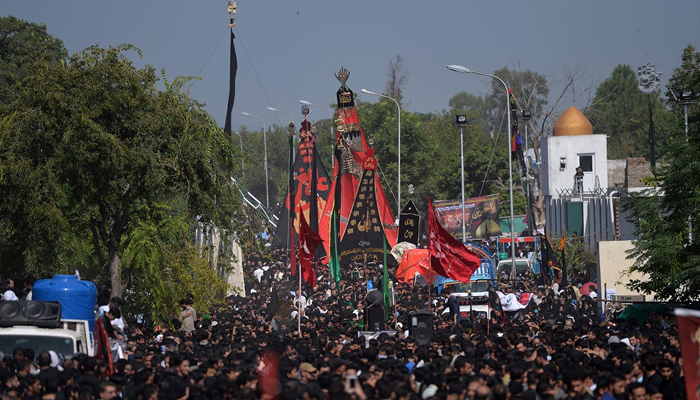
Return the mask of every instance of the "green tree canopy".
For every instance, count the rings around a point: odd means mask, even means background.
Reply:
[[[16,82],[33,73],[33,66],[45,63],[54,63],[67,59],[67,52],[61,40],[55,38],[48,34],[45,25],[41,24],[31,23],[10,16],[8,17],[0,17],[0,102],[9,102],[13,92]]]
[[[648,96],[639,91],[637,78],[636,74],[629,65],[618,65],[607,79],[598,86],[592,106],[585,112],[594,125],[596,134],[604,134],[608,136],[608,159],[622,159],[632,157],[649,157],[649,149]],[[663,145],[657,151],[664,149],[667,141],[669,115],[658,95],[651,95],[652,108],[655,122],[655,141]]]
[[[70,57],[67,63],[47,63],[36,65],[33,73],[17,83],[15,101],[0,108],[0,227],[0,262],[4,268],[30,264],[37,270],[51,271],[62,260],[67,273],[79,265],[97,268],[97,276],[110,278],[113,295],[119,295],[137,279],[149,279],[141,275],[147,272],[136,248],[145,246],[146,236],[135,234],[150,227],[180,227],[166,222],[172,220],[194,221],[195,215],[201,215],[205,221],[214,221],[225,234],[233,232],[235,224],[245,222],[245,217],[239,214],[240,202],[230,187],[228,173],[237,165],[236,150],[229,139],[197,102],[180,90],[186,80],[179,78],[172,82],[159,78],[152,66],[136,68],[125,54],[132,46],[119,46],[114,48],[91,47]],[[187,250],[186,235],[164,234],[161,244]],[[187,270],[186,256],[177,265]],[[165,91],[158,88],[159,82],[165,86]],[[172,249],[161,254],[172,255]]]
[[[689,110],[689,126],[688,141],[683,140],[683,115],[680,107],[673,105],[676,139],[670,145],[668,162],[657,168],[651,183],[656,187],[641,193],[632,193],[625,205],[631,212],[631,220],[636,226],[635,235],[639,236],[628,256],[636,259],[630,271],[642,272],[646,278],[630,281],[630,288],[648,294],[655,293],[657,299],[682,301],[697,300],[700,292],[700,191],[700,114],[696,103]],[[675,69],[667,87],[690,89],[695,93],[700,93],[700,55],[692,46],[688,46],[683,53],[681,66]],[[667,92],[668,103],[673,104],[671,96]]]

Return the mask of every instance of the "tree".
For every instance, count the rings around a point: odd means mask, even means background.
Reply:
[[[33,66],[45,63],[57,63],[67,58],[67,52],[61,40],[55,38],[48,34],[44,24],[30,23],[11,16],[7,17],[0,17],[0,102],[5,103],[9,102],[16,82],[31,74],[33,70]]]
[[[147,279],[138,257],[123,264],[125,254],[131,254],[138,243],[134,234],[146,224],[156,226],[171,219],[183,218],[192,222],[196,214],[215,223],[223,232],[232,233],[236,222],[243,221],[238,198],[231,188],[227,171],[236,167],[236,151],[229,139],[200,105],[180,90],[187,79],[177,78],[172,83],[158,77],[153,67],[136,68],[124,54],[129,50],[139,50],[127,45],[112,48],[91,47],[70,57],[66,64],[44,63],[15,87],[17,94],[12,103],[1,108],[0,143],[0,214],[14,231],[2,231],[4,238],[15,232],[24,251],[31,253],[34,244],[52,249],[46,262],[55,262],[63,257],[71,246],[84,249],[86,239],[91,245],[92,263],[111,281],[112,295],[120,295],[137,279]],[[0,260],[4,267],[15,266],[17,261],[2,254]],[[162,243],[185,248],[186,243],[173,240]],[[42,245],[38,240],[48,236],[48,245]],[[14,219],[17,215],[25,217],[24,224]],[[165,90],[158,90],[158,82],[163,82]]]
[[[648,123],[648,98],[638,90],[638,81],[635,73],[629,65],[617,65],[610,76],[597,87],[593,105],[586,113],[594,126],[596,134],[604,134],[608,136],[608,158],[617,159],[649,156]],[[663,138],[668,131],[663,128],[668,117],[668,113],[658,95],[651,95],[654,118],[656,122],[656,142],[666,142]]]
[[[630,272],[639,272],[645,275],[644,279],[632,279],[628,288],[648,294],[654,293],[657,300],[696,301],[700,292],[700,228],[700,115],[697,104],[690,106],[688,140],[683,140],[681,135],[670,145],[668,162],[656,168],[649,183],[654,187],[640,193],[631,193],[624,205],[631,213],[630,221],[636,226],[635,235],[640,238],[633,242],[634,247],[627,256],[635,260]],[[681,66],[675,69],[673,75],[669,80],[666,96],[676,118],[676,132],[683,132],[683,111],[674,101],[670,93],[671,88],[689,89],[694,93],[700,93],[700,55],[691,45],[683,51]]]
[[[404,67],[404,58],[401,54],[395,56],[395,58],[389,60],[388,65],[386,86],[385,87],[385,91],[386,95],[394,99],[403,107],[403,93],[402,91],[409,79],[411,73]]]

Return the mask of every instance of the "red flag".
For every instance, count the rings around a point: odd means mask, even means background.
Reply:
[[[290,272],[291,276],[295,276],[296,274],[296,257],[295,248],[294,227],[293,218],[290,224],[290,238],[291,242],[290,265]]]
[[[431,200],[429,200],[428,221],[429,250],[432,269],[442,276],[447,277],[460,282],[469,282],[472,275],[481,265],[481,261],[478,255],[470,251],[459,241],[450,235],[440,224],[435,214]]]
[[[323,242],[319,235],[312,230],[307,223],[303,212],[300,212],[299,231],[299,260],[301,267],[302,278],[313,288],[315,286],[316,276],[313,266],[313,260],[316,247]]]
[[[700,383],[700,377],[698,374],[698,364],[696,361],[700,356],[700,350],[698,346],[698,333],[700,330],[700,312],[695,310],[683,309],[676,309],[675,312],[678,328],[678,338],[680,343],[682,359],[687,361],[683,363],[683,374],[685,378],[685,383],[687,399],[697,398],[696,394]]]
[[[261,393],[261,398],[276,400],[280,398],[282,387],[280,382],[279,363],[280,365],[279,357],[271,351],[268,351],[263,354],[258,367],[258,387]]]

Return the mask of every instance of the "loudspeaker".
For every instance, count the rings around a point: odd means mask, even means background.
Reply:
[[[419,345],[426,345],[430,343],[433,337],[433,323],[434,315],[431,311],[425,310],[410,312],[411,318],[410,333],[416,340]]]
[[[385,330],[385,313],[383,307],[372,307],[365,309],[367,318],[365,328],[366,331],[380,331]]]
[[[0,327],[9,327],[17,325],[27,325],[48,328],[56,328],[60,325],[61,315],[61,304],[57,302],[35,301],[6,301],[0,302]]]

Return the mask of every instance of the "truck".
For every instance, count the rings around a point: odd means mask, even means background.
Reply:
[[[0,350],[5,354],[12,354],[13,349],[17,347],[34,349],[36,355],[45,350],[52,350],[69,359],[80,353],[94,356],[96,347],[100,344],[93,332],[95,321],[96,288],[92,282],[79,280],[76,275],[56,275],[50,279],[43,279],[36,282],[33,287],[33,300],[8,301],[0,302]]]
[[[5,327],[0,327],[0,351],[6,355],[12,354],[14,347],[31,348],[37,354],[43,351],[53,350],[68,359],[79,353],[91,356],[95,354],[92,335],[89,329],[88,321],[82,320],[66,320],[61,320],[57,327],[53,328],[24,325],[16,325]]]
[[[517,273],[522,273],[527,270],[528,270],[534,274],[538,274],[540,269],[539,261],[537,261],[538,245],[537,238],[532,236],[524,236],[514,238],[516,245],[521,245],[526,244],[531,246],[532,250],[532,258],[515,258]],[[511,243],[511,237],[499,237],[497,240],[498,256],[499,260],[497,268],[497,272],[499,275],[505,272],[509,277],[512,270],[512,265],[511,254],[506,249],[506,243]]]
[[[491,318],[488,307],[488,291],[490,286],[494,286],[496,277],[495,272],[493,255],[487,247],[473,242],[466,242],[465,246],[481,257],[481,265],[472,275],[469,282],[461,282],[440,276],[436,280],[439,294],[443,291],[448,291],[457,298],[460,305],[460,313],[462,317],[468,319],[471,311],[477,318]],[[444,309],[443,315],[449,313],[449,309]]]

